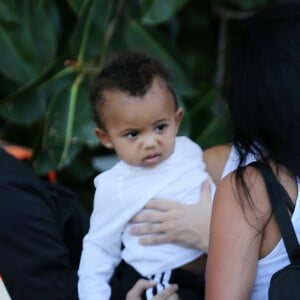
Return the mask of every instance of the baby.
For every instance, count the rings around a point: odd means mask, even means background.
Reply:
[[[195,290],[195,300],[197,296],[197,290],[201,285],[199,276],[186,270],[184,266],[196,260],[203,254],[201,251],[172,244],[149,246],[140,245],[137,238],[129,234],[130,219],[145,206],[150,199],[160,197],[191,204],[199,201],[201,184],[209,178],[203,161],[201,148],[187,137],[177,135],[184,110],[179,107],[175,93],[171,85],[169,73],[160,62],[141,53],[127,51],[117,56],[109,62],[95,79],[91,87],[90,98],[95,121],[97,125],[95,132],[102,144],[107,148],[114,149],[120,160],[113,168],[98,175],[95,179],[96,190],[93,210],[90,221],[90,228],[84,240],[79,272],[79,299],[94,299],[109,300],[111,293],[109,282],[116,266],[123,260],[126,264],[120,284],[123,295],[120,299],[125,299],[126,292],[132,287],[138,278],[151,278],[158,282],[156,287],[146,291],[146,299],[152,299],[153,295],[167,286],[171,281],[179,284],[179,296],[181,290]],[[189,295],[188,300],[194,299]]]

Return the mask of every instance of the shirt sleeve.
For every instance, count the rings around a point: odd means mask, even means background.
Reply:
[[[29,299],[34,300],[47,299],[51,300],[56,299],[78,299],[77,290],[77,277],[76,270],[70,262],[69,250],[64,243],[61,228],[56,215],[55,207],[29,186],[13,183],[0,186],[0,272],[9,293],[12,299]]]
[[[123,214],[123,210],[118,198],[118,194],[113,180],[102,182],[98,180],[97,186],[94,199],[94,206],[90,221],[90,228],[88,233],[85,237],[83,243],[83,251],[81,257],[79,271],[79,282],[78,287],[80,300],[91,300],[98,299],[105,300],[110,298],[111,292],[109,282],[113,274],[114,270],[121,260],[121,235],[128,220]]]

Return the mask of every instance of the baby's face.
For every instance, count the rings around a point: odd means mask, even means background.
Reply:
[[[163,81],[159,78],[155,78],[150,89],[144,96],[129,96],[128,94],[118,91],[105,91],[104,96],[106,100],[103,109],[103,117],[106,128],[106,132],[97,128],[96,133],[104,145],[109,148],[114,148],[119,158],[128,164],[135,166],[152,167],[169,157],[173,152],[175,144],[175,139],[182,116],[182,109],[175,110],[175,105],[173,97]]]

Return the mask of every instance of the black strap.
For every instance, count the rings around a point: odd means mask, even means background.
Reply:
[[[273,210],[276,219],[288,254],[291,263],[295,263],[300,261],[300,246],[298,242],[297,237],[292,224],[288,210],[286,206],[286,198],[289,197],[282,185],[279,182],[270,167],[262,162],[258,161],[250,164],[258,169],[263,177],[265,182],[269,197]]]

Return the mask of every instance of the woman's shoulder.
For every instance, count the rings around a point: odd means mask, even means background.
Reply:
[[[240,171],[235,170],[224,177],[220,182],[217,189],[217,194],[222,197],[216,197],[218,201],[222,202],[222,198],[226,200],[226,205],[230,206],[230,203],[237,204],[237,210],[241,211],[245,217],[245,218],[253,227],[257,229],[257,232],[261,232],[270,219],[272,212],[272,210],[265,184],[261,175],[257,169],[250,165],[243,167],[242,176]]]

